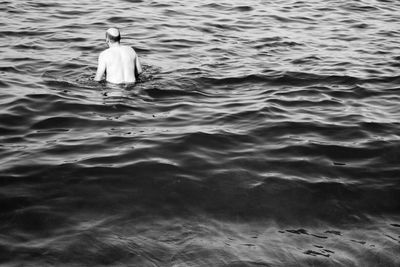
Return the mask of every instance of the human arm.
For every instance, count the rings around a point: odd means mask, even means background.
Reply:
[[[98,61],[98,66],[95,78],[93,79],[96,81],[101,81],[102,78],[105,73],[106,69],[106,65],[104,55],[102,52],[99,56]]]
[[[135,60],[135,78],[138,79],[139,74],[142,73],[142,69],[140,61],[137,55],[137,53],[134,60]]]

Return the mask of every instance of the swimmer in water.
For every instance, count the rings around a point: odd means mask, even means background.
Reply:
[[[98,66],[96,75],[94,79],[96,81],[101,81],[104,74],[106,75],[106,81],[112,83],[118,84],[125,83],[135,83],[139,74],[143,71],[138,57],[134,49],[128,46],[124,46],[120,44],[121,35],[117,28],[109,28],[106,32],[106,43],[108,44],[109,48],[100,53],[98,61]]]

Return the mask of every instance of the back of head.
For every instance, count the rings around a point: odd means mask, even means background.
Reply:
[[[120,42],[121,36],[119,30],[116,28],[109,28],[106,32],[106,40],[107,38],[110,42],[114,43],[115,42]]]

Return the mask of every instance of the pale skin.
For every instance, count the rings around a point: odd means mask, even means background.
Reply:
[[[134,49],[128,46],[124,46],[117,42],[113,42],[106,37],[106,41],[109,47],[109,48],[100,53],[98,61],[98,66],[96,75],[94,79],[96,81],[101,81],[104,74],[106,75],[106,81],[112,83],[118,84],[125,83],[135,83],[138,75],[142,72],[142,68],[138,57]]]

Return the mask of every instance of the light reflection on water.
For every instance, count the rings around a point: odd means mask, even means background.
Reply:
[[[400,5],[390,1],[306,1],[208,1],[184,3],[180,1],[60,1],[4,1],[0,16],[0,88],[0,172],[1,261],[8,265],[37,266],[290,266],[395,266],[399,265],[399,157],[399,29],[397,24]],[[121,28],[124,43],[135,48],[146,70],[136,86],[116,86],[92,82],[98,55],[104,48],[104,30],[112,25]]]

